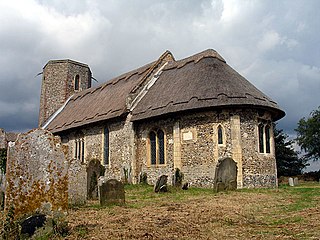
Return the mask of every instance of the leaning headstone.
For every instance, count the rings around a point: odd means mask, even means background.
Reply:
[[[13,213],[14,219],[18,219],[24,216],[30,216],[37,213],[51,216],[55,214],[65,215],[68,205],[68,163],[65,156],[68,150],[66,146],[61,145],[60,137],[56,137],[48,131],[40,129],[36,129],[24,134],[20,134],[15,143],[11,144],[8,149],[8,153],[6,179],[7,183],[6,190],[5,211],[8,212],[13,209]]]
[[[295,186],[299,185],[299,182],[298,177],[296,177],[293,179],[294,185]]]
[[[104,175],[105,171],[104,165],[103,167],[98,159],[93,159],[88,163],[87,170],[87,195],[88,199],[91,199],[96,200],[99,198],[98,189],[98,181],[99,177]]]
[[[71,205],[82,205],[86,203],[87,199],[87,176],[86,165],[81,163],[82,162],[77,159],[71,159],[69,163],[68,174],[69,181],[68,182],[68,203]]]
[[[110,179],[101,185],[99,188],[100,205],[102,206],[114,204],[118,205],[122,205],[125,203],[125,199],[124,184],[119,181],[115,179]]]
[[[158,179],[154,187],[154,190],[156,193],[161,192],[167,192],[168,190],[167,186],[167,182],[168,176],[166,175],[161,175]]]
[[[288,180],[289,184],[289,186],[294,186],[294,181],[292,177],[291,176]]]

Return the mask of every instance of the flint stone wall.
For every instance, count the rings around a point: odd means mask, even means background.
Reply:
[[[115,122],[107,122],[94,125],[89,125],[83,128],[80,128],[73,132],[61,133],[61,137],[65,139],[66,143],[69,147],[69,155],[74,157],[75,153],[75,145],[76,135],[78,132],[82,132],[84,136],[85,148],[84,152],[85,156],[85,164],[88,164],[92,160],[99,160],[105,168],[105,175],[106,179],[116,179],[123,182],[127,181],[130,183],[136,181],[133,178],[133,169],[134,143],[134,135],[132,123],[129,121],[130,115],[128,119]],[[104,165],[104,128],[108,127],[109,133],[109,165]],[[128,175],[126,179],[125,169]]]
[[[63,213],[67,210],[68,204],[68,163],[65,156],[67,152],[66,147],[61,144],[60,137],[56,137],[46,130],[36,129],[24,134],[20,134],[15,143],[8,147],[7,176],[7,182],[5,206],[5,210],[14,209],[14,215],[16,219],[25,215],[29,215],[37,212],[49,215],[57,211]]]
[[[169,184],[175,171],[174,141],[180,141],[179,153],[175,155],[180,157],[181,165],[180,169],[184,176],[184,182],[187,182],[194,186],[203,187],[213,187],[215,180],[214,178],[217,164],[220,159],[228,158],[232,158],[237,164],[239,178],[237,183],[238,187],[252,188],[257,187],[277,187],[276,174],[276,162],[274,154],[273,133],[271,133],[271,153],[267,154],[260,154],[258,148],[258,125],[262,121],[271,123],[271,116],[267,113],[262,114],[252,109],[245,109],[229,110],[227,109],[219,112],[213,111],[177,116],[163,120],[150,120],[147,122],[140,122],[136,127],[136,173],[147,173],[148,184],[154,184],[160,175],[168,175]],[[156,130],[161,128],[165,134],[165,165],[151,165],[148,150],[149,146],[148,141],[148,135],[151,130]],[[233,123],[236,116],[240,121],[240,135],[237,137],[232,135]],[[220,125],[223,130],[223,144],[218,144],[218,135],[217,130]],[[173,135],[173,129],[177,122],[179,123],[179,130],[180,136],[177,140]],[[237,142],[237,146],[233,145]]]

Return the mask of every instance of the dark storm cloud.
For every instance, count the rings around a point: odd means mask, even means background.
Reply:
[[[287,115],[278,125],[291,135],[300,117],[306,116],[319,105],[320,53],[319,40],[320,16],[317,12],[320,7],[320,2],[315,0],[297,1],[270,1],[194,0],[188,1],[174,0],[158,1],[142,0],[132,1],[110,0],[95,0],[89,1],[67,0],[5,0],[0,2],[0,126],[9,131],[19,131],[35,127],[37,123],[41,78],[36,76],[49,59],[62,59],[69,58],[89,64],[94,75],[101,83],[115,76],[152,61],[169,48],[178,60],[208,48],[216,49],[226,60],[228,64],[243,75],[261,90],[274,99],[286,111]]]

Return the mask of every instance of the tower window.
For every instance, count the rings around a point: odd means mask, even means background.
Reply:
[[[80,78],[78,74],[75,76],[74,83],[74,88],[76,91],[80,89]]]
[[[221,126],[219,124],[218,129],[218,144],[223,144],[223,130]]]
[[[150,164],[153,165],[157,165],[157,164],[161,165],[165,164],[165,139],[164,132],[161,130],[156,131],[158,132],[151,131],[149,134],[149,138],[150,160]]]

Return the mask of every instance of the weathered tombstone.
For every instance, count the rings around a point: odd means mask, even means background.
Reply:
[[[167,182],[168,176],[166,175],[161,175],[158,179],[154,187],[154,190],[156,193],[161,192],[167,192],[168,190],[167,186]]]
[[[95,159],[89,162],[87,169],[87,195],[88,199],[98,199],[98,179],[99,177],[104,175],[105,168],[101,165],[100,161],[96,159]]]
[[[182,186],[182,190],[188,190],[189,186],[188,182],[184,183]]]
[[[229,180],[228,188],[226,189],[231,190],[236,190],[237,188],[237,182],[235,180],[231,180],[230,182]]]
[[[71,205],[82,205],[86,203],[87,199],[87,177],[86,166],[76,159],[71,159],[69,163],[68,174],[69,181],[68,182],[68,203]]]
[[[299,182],[298,177],[295,177],[293,180],[294,186],[300,185],[299,184]]]
[[[139,182],[143,184],[148,184],[147,175],[147,173],[143,172],[145,173],[140,173]]]
[[[181,172],[179,168],[176,168],[175,171],[173,185],[177,187],[181,187],[182,186],[182,182],[184,177],[183,173]]]
[[[36,129],[24,134],[20,134],[15,143],[11,144],[8,149],[7,169],[6,176],[7,183],[6,190],[5,210],[7,212],[13,209],[13,213],[14,219],[18,219],[23,216],[29,216],[36,213],[53,216],[54,214],[65,215],[68,205],[68,162],[66,161],[67,147],[62,145],[59,137],[56,137],[48,131],[40,129]]]
[[[224,182],[218,182],[216,185],[216,191],[218,192],[226,190]]]
[[[294,186],[294,182],[292,177],[291,176],[288,180],[289,184],[289,186]]]
[[[215,184],[214,184],[216,192],[227,190],[235,190],[237,187],[237,167],[236,162],[232,159],[230,158],[226,158],[219,161],[216,167],[215,176]]]
[[[103,206],[113,204],[121,205],[125,204],[125,199],[124,184],[119,181],[115,179],[110,179],[104,183],[100,186],[99,187],[100,205]]]

